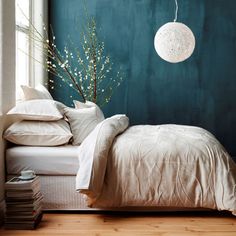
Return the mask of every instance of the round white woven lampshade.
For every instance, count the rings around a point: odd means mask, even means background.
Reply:
[[[195,46],[195,39],[194,35],[189,27],[182,23],[176,22],[169,22],[162,26],[157,32],[154,39],[154,43],[155,49],[159,56],[166,61],[167,61],[171,63],[177,63],[185,60],[190,57],[194,50]]]

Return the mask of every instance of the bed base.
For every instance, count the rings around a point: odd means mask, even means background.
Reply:
[[[96,212],[113,211],[117,212],[121,211],[132,212],[158,212],[189,211],[211,211],[213,210],[202,208],[187,208],[165,207],[133,207],[111,208],[103,209],[91,208],[87,207],[86,202],[86,196],[75,191],[75,176],[52,176],[38,175],[40,179],[41,191],[44,197],[43,202],[43,211],[67,211]],[[7,178],[8,180],[16,175],[8,175]]]

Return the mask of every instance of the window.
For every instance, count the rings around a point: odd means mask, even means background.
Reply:
[[[29,25],[29,20],[31,20],[30,13],[30,0],[16,0],[16,99],[19,100],[21,96],[21,92],[20,85],[25,84],[25,85],[29,85],[30,83],[29,79],[30,75],[30,54]]]
[[[20,101],[22,92],[20,86],[21,84],[33,86],[37,84],[44,84],[47,79],[47,75],[44,69],[43,64],[45,59],[45,55],[39,50],[40,46],[37,41],[37,46],[32,39],[32,24],[42,35],[44,32],[43,28],[47,22],[47,0],[16,0],[16,51],[16,99]]]

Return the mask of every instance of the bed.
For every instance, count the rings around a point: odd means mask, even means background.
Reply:
[[[74,210],[103,209],[126,210],[130,209],[159,210],[178,210],[203,209],[226,210],[236,214],[236,166],[227,152],[212,134],[205,130],[198,127],[178,125],[145,125],[129,126],[129,118],[125,115],[116,115],[105,119],[104,114],[97,104],[90,101],[83,102],[74,101],[75,108],[68,107],[61,103],[53,100],[46,88],[38,89],[22,86],[26,101],[19,102],[6,114],[15,117],[17,121],[5,130],[4,138],[12,143],[19,145],[27,145],[9,148],[6,153],[7,178],[20,174],[21,170],[30,169],[34,170],[41,180],[41,189],[44,196],[44,209],[51,210]],[[69,143],[73,145],[64,145]]]
[[[6,153],[7,178],[19,174],[22,169],[33,169],[40,177],[42,189],[44,196],[44,209],[51,210],[156,210],[189,210],[208,209],[227,210],[236,215],[236,165],[222,146],[213,135],[203,129],[197,127],[176,125],[161,125],[155,126],[143,125],[128,127],[129,121],[125,115],[119,115],[106,119],[98,124],[94,130],[90,133],[80,146],[73,146],[69,145],[56,147],[27,147],[21,146],[9,148]]]

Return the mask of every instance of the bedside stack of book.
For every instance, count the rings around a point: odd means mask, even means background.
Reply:
[[[37,176],[30,180],[23,180],[18,177],[15,177],[5,183],[6,202],[5,225],[5,229],[34,229],[42,219],[42,201],[43,197],[40,191],[40,186],[39,177]]]

